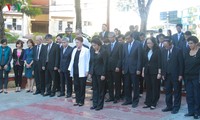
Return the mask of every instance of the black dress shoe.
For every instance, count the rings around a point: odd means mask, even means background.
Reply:
[[[132,104],[132,108],[134,108],[138,107],[138,104]]]
[[[28,93],[31,91],[29,90],[25,91]]]
[[[79,105],[80,107],[84,105],[83,103],[79,103]]]
[[[192,113],[188,113],[183,116],[188,117],[194,116],[194,114]]]
[[[57,97],[61,97],[66,95],[62,93],[57,96]]]
[[[3,93],[3,90],[1,90],[0,93]]]
[[[49,96],[50,94],[51,93],[46,93],[42,96]]]
[[[94,110],[98,111],[104,108],[101,107],[98,107]]]
[[[162,108],[162,112],[165,112],[172,111],[172,108],[165,107],[167,108],[163,109]]]
[[[132,104],[132,102],[125,102],[121,105],[128,105]]]
[[[76,103],[72,106],[78,106],[79,104],[80,103]]]
[[[33,95],[36,95],[42,93],[40,91],[36,91]]]
[[[114,99],[108,99],[104,102],[110,102],[114,101]]]
[[[142,108],[150,108],[150,106],[146,105]]]
[[[114,104],[118,103],[118,100],[114,100],[113,104],[114,102]]]
[[[66,98],[70,98],[71,96],[72,95],[67,95]]]
[[[200,117],[200,116],[199,116],[196,114],[194,114],[194,119],[199,119]]]
[[[44,96],[44,92],[39,93],[43,96]]]
[[[98,107],[94,106],[89,109],[92,110],[93,110],[97,108]]]
[[[50,97],[54,97],[55,95],[55,93],[51,93]]]
[[[177,114],[178,112],[178,110],[172,110],[171,113],[173,114]]]

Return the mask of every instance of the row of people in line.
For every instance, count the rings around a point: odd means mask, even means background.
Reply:
[[[145,79],[147,91],[144,109],[147,108],[155,109],[159,98],[160,81],[161,77],[165,81],[166,93],[166,101],[167,107],[162,111],[172,111],[173,115],[179,112],[181,100],[181,81],[183,77],[186,81],[186,85],[188,109],[189,110],[187,116],[195,116],[195,118],[199,116],[199,97],[198,93],[199,85],[199,53],[196,45],[198,41],[197,37],[192,36],[187,39],[189,48],[187,51],[183,52],[181,48],[175,44],[173,44],[175,40],[168,37],[165,37],[161,44],[163,44],[159,47],[155,38],[149,38],[142,42],[138,41],[135,39],[138,34],[129,32],[125,35],[126,43],[122,44],[117,41],[113,32],[108,33],[108,39],[110,40],[110,44],[106,45],[102,45],[102,42],[99,37],[94,37],[92,41],[92,47],[89,49],[83,45],[83,37],[77,37],[75,40],[76,44],[76,48],[71,48],[68,44],[69,38],[63,38],[61,47],[55,43],[53,41],[52,35],[48,34],[44,37],[48,44],[45,46],[41,44],[42,40],[41,36],[36,36],[37,46],[34,47],[32,40],[28,40],[28,44],[29,48],[26,51],[27,55],[24,55],[20,61],[24,60],[26,69],[25,73],[26,77],[30,79],[30,91],[32,90],[31,85],[32,72],[30,72],[33,65],[35,74],[36,86],[37,89],[35,94],[41,93],[45,96],[54,96],[58,85],[56,78],[57,74],[60,73],[61,91],[60,96],[64,95],[64,83],[67,82],[67,96],[71,98],[72,90],[71,78],[74,77],[74,86],[76,97],[76,103],[75,105],[84,106],[85,90],[87,76],[92,78],[93,92],[93,105],[90,109],[102,110],[104,103],[104,97],[106,89],[106,78],[108,83],[109,97],[110,97],[107,102],[113,101],[117,103],[120,97],[121,86],[120,75],[122,71],[124,80],[123,83],[124,88],[125,102],[121,105],[127,105],[131,104],[133,108],[137,107],[139,102],[139,79],[141,76]],[[10,61],[7,56],[2,59],[4,64],[2,64],[1,68],[7,68],[6,66]],[[2,42],[2,56],[6,53],[12,53],[10,52],[4,52],[8,46],[6,46],[6,42]],[[174,89],[174,102],[172,102],[172,92]],[[17,59],[19,63],[19,52]],[[134,96],[132,98],[132,92],[134,92]],[[32,49],[32,55],[30,51],[29,49]],[[178,41],[180,43],[180,35]]]

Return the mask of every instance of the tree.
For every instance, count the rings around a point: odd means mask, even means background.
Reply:
[[[75,5],[76,19],[76,30],[77,28],[82,29],[82,22],[81,11],[81,7],[80,3],[81,5],[80,0],[75,0]]]
[[[139,13],[139,14],[141,21],[140,27],[140,31],[146,33],[147,25],[148,18],[150,7],[153,1],[154,0],[119,0],[118,2],[118,6],[121,10],[125,10],[128,11],[132,9],[138,13]]]
[[[28,16],[35,16],[41,14],[41,10],[40,8],[32,7],[31,4],[31,0],[1,0],[0,3],[0,39],[4,38],[5,36],[4,22],[3,13],[3,9],[6,5],[7,6],[9,10],[10,10],[13,5],[14,9],[14,10],[18,10],[16,11],[21,12],[27,15]]]

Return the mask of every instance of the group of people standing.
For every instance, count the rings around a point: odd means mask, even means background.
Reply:
[[[93,104],[90,109],[100,110],[103,109],[104,101],[116,103],[123,97],[125,101],[121,105],[131,105],[135,109],[138,105],[140,96],[143,91],[144,85],[146,89],[146,96],[144,108],[149,108],[153,111],[156,107],[160,97],[160,92],[161,80],[164,81],[166,100],[166,107],[161,111],[166,112],[171,111],[172,114],[177,114],[181,106],[181,94],[182,82],[183,80],[187,93],[186,95],[188,107],[188,113],[184,116],[194,116],[195,119],[198,119],[200,115],[200,95],[198,91],[200,90],[200,51],[198,47],[198,37],[192,36],[190,31],[183,33],[181,24],[177,24],[177,34],[165,36],[160,29],[160,34],[155,37],[152,36],[147,39],[145,33],[139,33],[136,26],[130,26],[130,31],[125,34],[125,36],[121,35],[119,30],[115,28],[115,32],[107,32],[107,24],[102,24],[102,32],[98,35],[93,37],[90,45],[87,39],[82,36],[79,28],[76,32],[76,38],[72,41],[76,44],[74,48],[69,45],[70,38],[58,35],[56,38],[57,43],[53,42],[53,36],[49,34],[46,35],[44,39],[47,45],[44,45],[42,36],[36,36],[36,46],[31,39],[27,41],[28,48],[24,51],[23,46],[23,42],[19,40],[16,43],[16,49],[12,51],[7,45],[6,39],[2,39],[0,50],[1,58],[0,75],[0,92],[3,92],[2,87],[2,79],[3,71],[5,76],[4,81],[4,92],[7,93],[7,80],[10,69],[10,62],[13,57],[13,67],[15,75],[16,88],[16,92],[20,91],[23,69],[25,63],[25,76],[27,77],[28,87],[27,92],[33,92],[33,70],[36,84],[36,90],[34,94],[40,94],[51,97],[55,96],[56,91],[60,91],[58,97],[65,96],[68,98],[72,96],[72,77],[73,79],[76,103],[73,106],[84,106],[86,83],[87,78],[92,78],[92,87],[93,93],[92,98]],[[104,100],[107,91],[109,95],[109,99]]]

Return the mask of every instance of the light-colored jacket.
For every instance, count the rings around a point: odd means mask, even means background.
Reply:
[[[87,48],[83,46],[82,45],[81,51],[79,57],[78,70],[79,68],[79,77],[86,77],[87,73],[89,72],[89,68],[90,54],[90,50]],[[73,68],[74,60],[77,49],[78,48],[74,48],[73,52],[72,53],[71,59],[68,69],[70,72],[70,76],[72,77],[74,76],[73,72]]]

